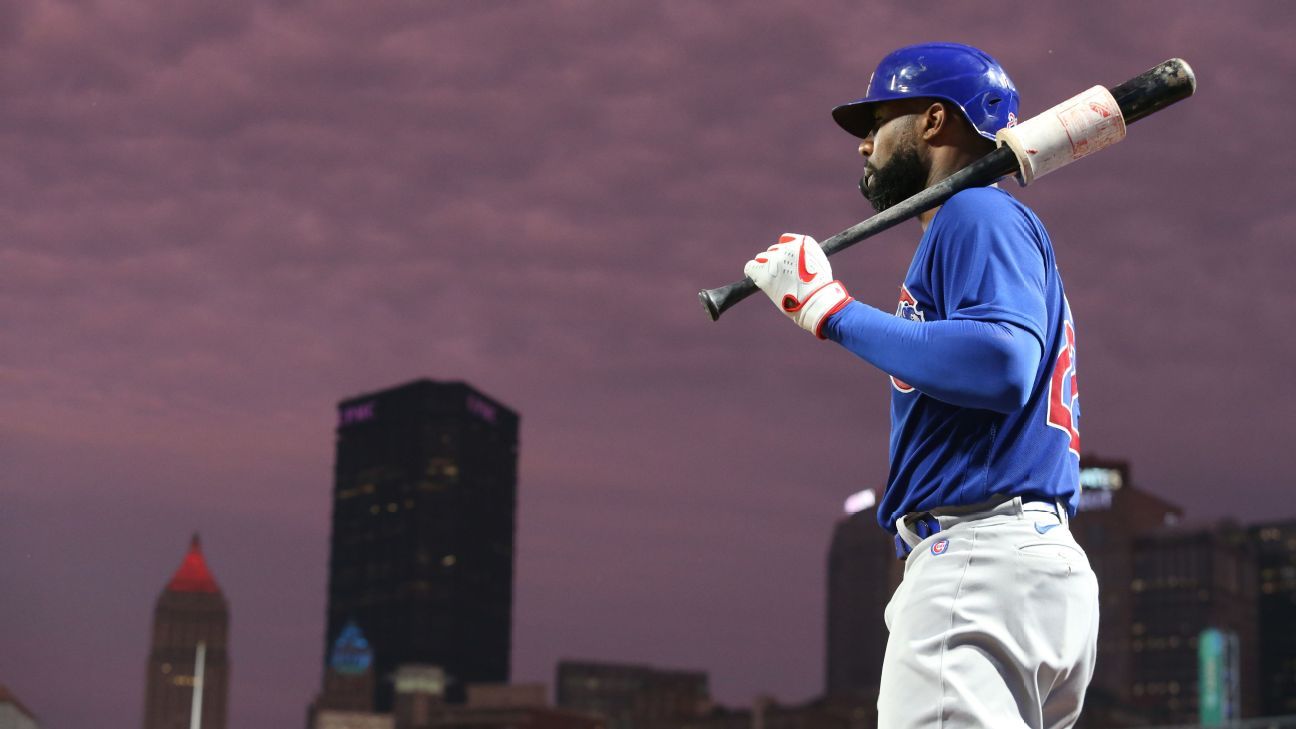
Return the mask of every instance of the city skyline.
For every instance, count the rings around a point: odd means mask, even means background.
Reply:
[[[695,292],[738,278],[744,261],[785,231],[828,237],[872,212],[855,190],[861,159],[828,110],[862,94],[870,68],[892,46],[949,39],[986,47],[1010,70],[1030,115],[1096,83],[1114,85],[1174,55],[1188,59],[1200,80],[1197,96],[1130,127],[1128,140],[1026,188],[1005,187],[1037,211],[1053,238],[1077,321],[1082,451],[1131,462],[1134,482],[1183,507],[1188,521],[1290,519],[1296,454],[1285,442],[1296,401],[1280,383],[1296,353],[1289,274],[1296,266],[1286,121],[1296,101],[1274,90],[1296,73],[1288,5],[1260,1],[1217,7],[1153,1],[1087,12],[1071,3],[983,3],[934,11],[901,3],[773,2],[726,12],[706,3],[622,7],[579,0],[526,3],[276,3],[233,0],[214,6],[60,1],[0,4],[0,208],[7,238],[0,250],[0,398],[7,416],[0,420],[0,679],[52,729],[139,727],[151,600],[194,529],[232,605],[230,725],[253,729],[299,724],[321,676],[336,399],[419,378],[469,381],[522,413],[512,680],[548,682],[564,657],[707,670],[715,700],[737,706],[764,692],[795,703],[824,686],[825,557],[843,498],[886,478],[887,378],[790,325],[759,296],[709,323]],[[919,230],[910,222],[834,258],[834,270],[858,299],[890,311]],[[69,676],[97,677],[67,702]]]

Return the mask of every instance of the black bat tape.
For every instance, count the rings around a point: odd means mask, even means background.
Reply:
[[[963,189],[988,184],[1018,171],[1018,161],[1007,146],[997,149],[935,185],[821,242],[825,254],[832,255],[876,234],[941,204]],[[1126,124],[1130,124],[1192,95],[1196,87],[1195,75],[1184,60],[1176,58],[1166,61],[1110,90],[1120,108]],[[726,311],[758,290],[750,278],[745,278],[721,287],[699,291],[699,298],[712,321],[716,320]]]

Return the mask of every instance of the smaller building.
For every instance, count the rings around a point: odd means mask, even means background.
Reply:
[[[508,685],[502,684],[480,684],[467,686],[467,703],[461,706],[448,706],[427,725],[403,727],[398,725],[398,729],[607,729],[607,721],[583,713],[549,706],[546,697],[546,687],[541,684]]]
[[[321,710],[314,714],[311,725],[313,729],[394,729],[393,715],[367,712],[336,710]]]
[[[704,716],[711,708],[706,672],[661,669],[640,665],[565,660],[559,663],[557,670],[557,702],[559,707],[606,720],[608,729],[654,729],[677,726],[679,720]]]
[[[422,729],[431,725],[446,709],[446,676],[441,666],[406,664],[398,667],[393,676],[395,696],[394,701],[395,726],[399,729]]]
[[[802,704],[782,705],[769,695],[756,698],[750,708],[715,708],[705,716],[681,721],[676,724],[674,729],[877,729],[876,695],[872,701],[842,696],[813,700]]]
[[[307,725],[312,729],[350,729],[368,725],[366,717],[373,717],[375,686],[375,673],[373,667],[373,652],[360,627],[353,621],[349,621],[335,641],[330,655],[322,692],[310,706]]]
[[[310,729],[607,729],[605,720],[578,712],[554,708],[548,704],[545,685],[473,684],[466,686],[466,703],[448,703],[447,698],[447,681],[445,671],[437,665],[404,664],[398,667],[391,679],[395,707],[392,713],[313,707]]]
[[[41,729],[34,714],[21,703],[16,696],[0,683],[0,729]]]

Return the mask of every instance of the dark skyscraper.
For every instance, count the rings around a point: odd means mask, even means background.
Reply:
[[[199,644],[203,644],[201,671],[201,726],[205,729],[225,729],[229,679],[228,642],[228,606],[203,557],[196,534],[181,565],[158,599],[154,613],[151,647],[147,666],[144,729],[189,729],[199,669],[197,662]]]
[[[1231,524],[1205,529],[1167,529],[1139,536],[1134,542],[1132,598],[1133,626],[1132,702],[1156,722],[1168,724],[1193,722],[1199,718],[1199,638],[1205,629],[1217,629],[1236,635],[1239,644],[1238,661],[1228,672],[1240,678],[1240,701],[1230,718],[1257,716],[1259,703],[1255,555],[1243,532]]]
[[[1079,511],[1069,528],[1085,551],[1098,580],[1100,601],[1097,669],[1089,687],[1090,705],[1095,706],[1103,702],[1129,704],[1134,676],[1134,652],[1132,647],[1136,638],[1131,587],[1134,581],[1135,541],[1139,536],[1178,523],[1183,511],[1177,506],[1147,491],[1140,489],[1132,482],[1130,464],[1121,460],[1104,459],[1088,454],[1081,458],[1080,480],[1082,488]]]
[[[1259,575],[1258,626],[1260,638],[1258,650],[1261,700],[1261,713],[1268,716],[1296,715],[1296,628],[1296,556],[1296,520],[1257,525],[1250,529],[1251,540],[1257,554]]]
[[[826,695],[833,698],[858,700],[876,698],[888,634],[883,613],[902,576],[904,562],[896,558],[893,536],[877,524],[877,511],[869,508],[841,518],[834,530],[828,560],[826,640]]]
[[[374,709],[389,712],[393,704],[392,674],[400,664],[436,665],[445,669],[449,701],[463,701],[466,684],[507,682],[509,675],[519,417],[516,413],[463,383],[422,380],[339,402],[337,432],[325,656],[349,621],[358,625],[371,644],[376,681]]]

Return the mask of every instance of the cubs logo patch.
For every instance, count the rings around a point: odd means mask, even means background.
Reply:
[[[918,307],[918,303],[906,286],[902,285],[900,289],[901,293],[895,316],[917,322],[925,322],[925,313]]]
[[[902,284],[900,299],[894,316],[917,322],[925,322],[925,313],[918,307],[918,303],[906,286]],[[890,377],[892,384],[900,393],[910,393],[914,391],[913,387],[894,377]]]
[[[949,544],[949,539],[942,539],[933,543],[929,551],[934,555],[941,555],[947,551]]]

